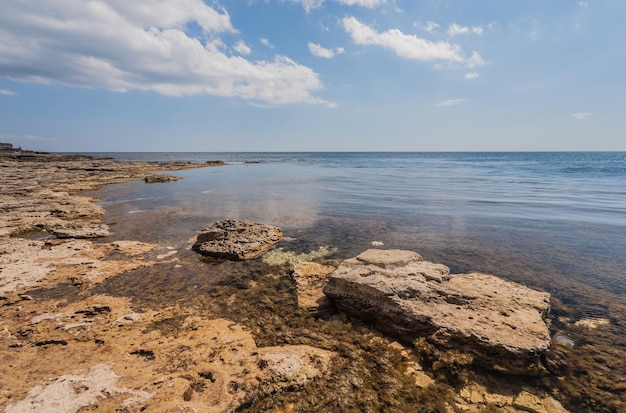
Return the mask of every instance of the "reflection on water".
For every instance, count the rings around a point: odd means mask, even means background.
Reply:
[[[415,250],[429,260],[449,265],[453,272],[479,271],[491,273],[553,294],[552,333],[570,339],[574,346],[567,350],[571,368],[565,373],[565,379],[550,379],[544,385],[559,389],[569,408],[579,411],[620,411],[626,387],[626,367],[624,363],[626,315],[626,269],[623,258],[626,247],[626,196],[611,179],[583,183],[597,172],[576,168],[550,176],[538,174],[527,163],[512,171],[492,160],[478,173],[459,160],[461,170],[445,168],[438,162],[417,168],[406,160],[393,165],[344,165],[335,160],[321,166],[314,163],[281,163],[243,164],[176,172],[184,178],[180,181],[149,185],[142,182],[113,185],[92,193],[107,210],[104,220],[113,229],[111,239],[133,239],[173,246],[180,251],[179,264],[164,273],[145,271],[139,277],[125,276],[104,284],[103,291],[135,296],[145,304],[197,299],[206,305],[204,296],[214,294],[215,283],[234,274],[258,274],[268,270],[258,263],[207,265],[187,249],[192,238],[203,228],[220,219],[246,219],[280,226],[288,240],[279,246],[299,253],[312,251],[325,244],[338,249],[330,259],[346,259],[371,247],[371,241],[382,241],[386,247]],[[575,322],[592,316],[609,320],[609,324],[595,329],[576,327]],[[561,174],[582,174],[576,181],[564,180]],[[253,323],[250,317],[232,314]]]

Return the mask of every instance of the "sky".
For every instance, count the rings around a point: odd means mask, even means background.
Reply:
[[[245,0],[238,1],[162,0],[0,0],[0,140],[28,149],[65,152],[160,151],[626,151],[626,2],[622,0]]]

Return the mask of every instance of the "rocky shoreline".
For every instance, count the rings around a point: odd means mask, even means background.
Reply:
[[[273,262],[255,260],[247,267],[219,267],[230,272],[223,283],[213,286],[198,305],[186,305],[182,302],[165,302],[158,308],[138,307],[131,296],[113,296],[99,292],[94,286],[141,271],[157,272],[185,264],[174,263],[170,253],[156,254],[162,246],[130,240],[110,242],[91,240],[107,236],[108,228],[100,221],[104,211],[79,191],[131,180],[151,181],[156,172],[220,165],[212,164],[122,162],[109,159],[30,153],[20,155],[6,150],[0,157],[2,188],[0,192],[0,388],[0,408],[7,412],[38,411],[196,411],[219,412],[242,411],[401,411],[473,412],[486,411],[559,413],[567,410],[545,389],[539,391],[534,380],[476,375],[458,348],[432,347],[434,340],[409,345],[382,334],[339,304],[344,313],[333,314],[333,305],[321,291],[328,277],[332,278],[341,261],[324,253],[302,256],[276,249],[270,252]],[[41,290],[59,290],[58,297],[42,298]],[[69,298],[65,290],[81,292]]]

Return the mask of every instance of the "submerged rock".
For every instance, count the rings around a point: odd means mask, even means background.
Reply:
[[[223,220],[215,223],[201,232],[197,237],[197,239],[192,248],[195,251],[203,255],[218,259],[239,260],[245,260],[254,258],[259,256],[266,252],[280,241],[282,237],[282,232],[279,228],[269,225],[256,223],[248,221],[230,220]]]
[[[336,311],[335,307],[328,297],[323,292],[323,285],[327,282],[328,276],[336,269],[332,266],[319,264],[314,262],[298,262],[292,265],[292,278],[294,279],[297,289],[296,291],[298,306],[305,309],[315,316],[324,318],[333,315]]]
[[[373,323],[380,330],[407,341],[422,337],[440,349],[461,351],[471,356],[476,364],[499,371],[515,374],[537,374],[545,372],[544,359],[550,345],[550,335],[544,318],[550,310],[549,294],[536,291],[515,283],[506,281],[491,275],[477,273],[465,274],[450,274],[447,266],[423,261],[420,255],[412,251],[370,249],[356,257],[344,261],[330,277],[324,291],[344,313]]]

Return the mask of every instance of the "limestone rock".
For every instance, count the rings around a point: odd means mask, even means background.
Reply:
[[[522,391],[521,393],[517,395],[513,401],[512,405],[517,409],[533,413],[548,413],[542,403],[541,399],[537,396],[530,393],[526,391]]]
[[[526,287],[487,274],[450,274],[448,268],[443,265],[423,261],[419,254],[409,251],[372,249],[342,263],[330,277],[324,291],[335,303],[340,310],[348,314],[374,323],[378,329],[406,341],[423,336],[432,344],[440,348],[458,350],[471,356],[476,364],[499,371],[515,374],[539,374],[546,371],[542,361],[550,345],[550,336],[544,318],[550,310],[549,294],[532,290]]]
[[[301,385],[324,376],[330,373],[330,365],[334,354],[326,350],[304,345],[297,346],[284,346],[259,348],[260,366],[261,370],[267,372],[274,381],[284,381]]]
[[[46,225],[46,230],[60,238],[74,238],[78,239],[95,238],[105,237],[109,235],[109,228],[106,224],[92,223],[82,223],[78,221],[60,221],[51,225]]]
[[[166,182],[177,181],[181,179],[180,177],[168,175],[154,174],[144,178],[144,182],[147,183],[157,183]]]
[[[232,220],[222,220],[203,230],[197,237],[192,249],[200,254],[214,258],[232,260],[234,261],[251,259],[259,256],[266,252],[280,241],[282,237],[281,230],[273,226],[246,221]]]
[[[94,203],[94,199],[75,195],[79,191],[95,189],[105,184],[139,180],[151,175],[150,171],[180,170],[208,166],[203,163],[173,162],[130,162],[118,161],[108,158],[94,158],[86,156],[51,154],[12,150],[0,152],[0,169],[2,173],[0,189],[0,236],[13,236],[34,231],[46,231],[66,237],[78,237],[83,238],[104,236],[108,234],[100,220],[105,211]],[[79,229],[85,227],[84,232]]]
[[[330,316],[336,312],[334,305],[330,300],[323,292],[323,287],[327,281],[328,277],[335,269],[335,267],[311,262],[298,262],[292,265],[293,272],[292,275],[297,287],[297,292],[298,306],[307,310],[317,316],[322,317]]]

